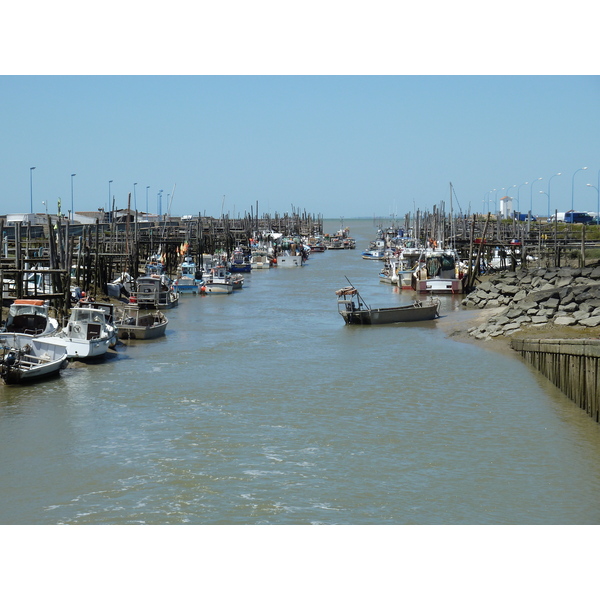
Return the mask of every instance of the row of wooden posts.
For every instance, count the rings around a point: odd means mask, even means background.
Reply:
[[[8,226],[0,218],[0,239],[2,243],[0,254],[0,289],[10,289],[8,296],[4,294],[5,302],[18,297],[31,296],[50,300],[59,316],[67,316],[71,303],[71,285],[75,285],[95,296],[103,295],[107,284],[125,271],[136,277],[149,258],[159,252],[169,274],[174,274],[183,257],[184,252],[199,258],[200,264],[203,255],[221,252],[229,254],[239,245],[247,246],[257,231],[275,231],[287,236],[323,234],[323,217],[304,213],[265,215],[259,218],[252,213],[236,220],[226,216],[218,218],[202,216],[187,220],[175,219],[158,223],[139,223],[136,218],[119,223],[96,223],[92,225],[73,225],[66,219],[58,224],[48,215],[44,227],[18,223]],[[52,291],[27,283],[27,277],[44,272]]]

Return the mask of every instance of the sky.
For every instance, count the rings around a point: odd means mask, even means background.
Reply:
[[[71,207],[71,182],[75,212],[107,208],[113,196],[116,208],[126,208],[131,193],[131,208],[172,214],[243,215],[259,207],[259,213],[305,211],[328,218],[403,215],[417,208],[430,210],[444,201],[450,209],[450,181],[454,187],[453,211],[472,212],[494,207],[508,191],[523,212],[547,214],[549,178],[555,174],[550,187],[551,211],[568,209],[596,211],[598,192],[586,183],[599,187],[600,155],[600,76],[326,76],[127,76],[0,76],[0,173],[3,191],[0,212],[43,211],[56,212],[59,197],[65,214]]]
[[[581,16],[588,3],[575,1],[570,12],[539,11],[539,3],[505,1],[502,11],[471,2],[431,3],[397,12],[397,4],[375,0],[368,11],[359,3],[328,1],[286,5],[262,0],[255,3],[223,2],[220,7],[187,12],[187,4],[175,0],[167,8],[151,7],[140,13],[138,2],[115,3],[109,0],[102,11],[88,12],[74,2],[38,3],[8,8],[8,21],[24,27],[7,27],[0,45],[5,60],[0,65],[0,213],[56,211],[59,197],[63,210],[83,211],[126,207],[131,193],[131,208],[172,214],[243,215],[258,208],[260,214],[305,211],[328,218],[391,217],[449,202],[452,182],[454,212],[493,211],[507,191],[520,211],[547,214],[549,193],[551,210],[597,210],[600,189],[600,85],[593,19]]]

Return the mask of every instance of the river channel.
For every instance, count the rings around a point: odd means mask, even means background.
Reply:
[[[168,311],[169,325],[164,339],[126,343],[100,364],[74,363],[56,379],[26,387],[0,387],[0,524],[486,524],[600,524],[600,428],[558,390],[519,358],[448,339],[439,322],[368,327],[346,326],[337,312],[335,291],[351,280],[372,306],[409,303],[414,295],[377,281],[381,262],[361,260],[361,252],[377,234],[372,220],[345,220],[358,248],[314,254],[303,268],[275,268],[246,274],[244,289],[226,297],[183,296],[178,307]],[[460,298],[442,297],[442,320],[461,310]],[[339,229],[339,221],[325,221],[327,233]]]

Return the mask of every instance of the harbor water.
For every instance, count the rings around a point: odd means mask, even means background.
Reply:
[[[0,524],[438,524],[600,524],[600,428],[551,384],[518,357],[450,339],[440,324],[462,310],[459,297],[442,297],[441,319],[432,322],[368,327],[346,326],[337,311],[335,291],[351,281],[372,307],[409,303],[415,294],[378,282],[381,261],[361,260],[361,252],[377,232],[372,220],[345,220],[358,247],[312,255],[305,267],[258,270],[245,275],[244,290],[222,296],[182,296],[178,307],[168,311],[167,335],[162,339],[124,342],[109,358],[94,364],[72,363],[58,378],[29,386],[1,386],[0,391]],[[339,221],[325,221],[326,232],[339,230]]]

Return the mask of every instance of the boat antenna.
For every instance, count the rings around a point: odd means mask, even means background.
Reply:
[[[359,301],[359,307],[361,305],[360,304],[364,304],[367,309],[371,310],[369,306],[364,300],[360,294],[357,289],[350,281],[346,275],[345,277],[348,282],[356,292],[357,297]]]

